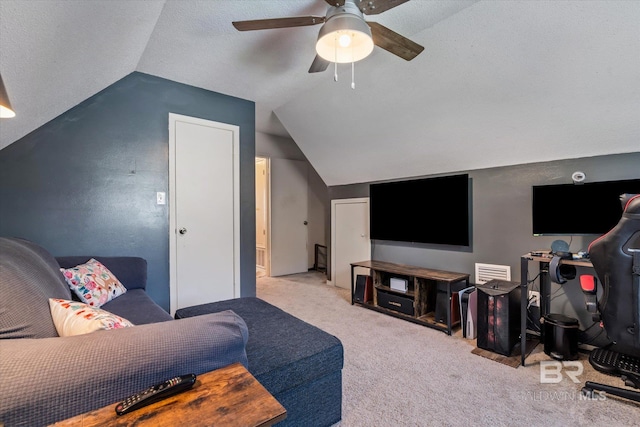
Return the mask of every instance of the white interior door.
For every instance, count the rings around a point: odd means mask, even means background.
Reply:
[[[331,258],[333,285],[351,290],[351,263],[371,259],[371,250],[369,234],[369,198],[356,198],[354,199],[344,199],[332,200],[331,204],[332,218],[332,245]],[[369,274],[367,270],[362,274]]]
[[[238,155],[239,141],[239,127],[195,118],[170,114],[169,120],[170,148],[170,275],[171,309],[173,314],[176,309],[194,305],[238,297],[240,292],[239,247],[239,159]]]
[[[307,193],[308,189],[307,168],[305,161],[270,158],[270,166],[271,224],[270,233],[271,242],[270,249],[270,276],[278,276],[308,271],[308,247],[307,216],[308,202]]]

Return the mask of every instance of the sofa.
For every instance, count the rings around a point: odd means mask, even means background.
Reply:
[[[6,427],[46,425],[120,401],[132,394],[171,377],[188,373],[200,374],[238,362],[243,364],[287,410],[287,418],[278,425],[332,425],[341,419],[343,347],[338,339],[258,298],[240,298],[180,309],[174,318],[146,295],[147,261],[138,257],[67,256],[55,258],[41,246],[23,239],[0,237],[0,377],[3,386],[0,391],[0,424]],[[107,328],[71,336],[59,336],[60,321],[53,313],[50,301],[66,302],[78,299],[67,283],[61,271],[95,259],[110,271],[127,290],[98,308],[119,317],[135,326]]]

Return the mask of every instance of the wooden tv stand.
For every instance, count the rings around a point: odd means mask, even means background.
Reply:
[[[359,262],[351,263],[351,303],[396,317],[439,330],[451,335],[452,328],[460,319],[452,319],[451,304],[457,300],[451,297],[456,292],[469,286],[469,274],[430,269],[388,262],[367,260]],[[373,301],[359,302],[354,300],[355,288],[355,275],[353,270],[357,267],[368,268],[371,272],[373,287]],[[381,292],[386,297],[395,297],[412,305],[413,314],[407,314],[395,309],[386,308],[379,305],[379,296]],[[438,321],[435,316],[436,304],[436,297],[439,289],[442,293],[446,292],[446,321]],[[408,281],[408,290],[404,292],[391,289],[389,282],[391,278],[400,278]]]

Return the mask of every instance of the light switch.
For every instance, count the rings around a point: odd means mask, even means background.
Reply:
[[[166,203],[166,193],[164,192],[157,192],[157,205],[165,205]]]

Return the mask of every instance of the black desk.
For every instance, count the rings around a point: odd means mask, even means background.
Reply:
[[[521,365],[525,367],[526,349],[526,330],[527,316],[528,294],[528,270],[530,261],[535,261],[539,262],[539,269],[540,273],[539,277],[540,285],[540,314],[541,318],[550,312],[550,296],[551,280],[548,272],[550,263],[552,259],[552,255],[549,252],[540,256],[529,253],[521,256],[521,287],[522,291],[521,298],[521,329],[520,333],[521,343]],[[589,260],[585,259],[576,260],[572,259],[562,259],[559,264],[565,264],[583,267],[593,268],[592,264]]]

